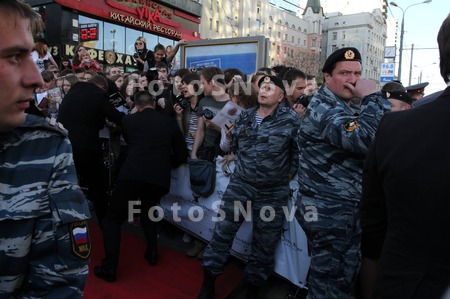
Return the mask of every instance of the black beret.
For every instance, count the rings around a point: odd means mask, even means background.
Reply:
[[[330,55],[327,59],[322,69],[322,72],[325,73],[325,72],[329,73],[333,70],[336,63],[340,61],[359,61],[361,64],[361,55],[359,51],[355,48],[353,47],[345,47],[347,48],[342,48],[337,50]]]
[[[388,99],[394,99],[402,101],[410,105],[412,104],[415,99],[408,93],[403,91],[388,91],[390,92],[385,92],[387,100]]]
[[[258,83],[258,87],[260,87],[262,83],[271,83],[277,86],[286,94],[285,88],[283,83],[281,79],[279,77],[275,76],[268,76],[266,75],[261,78]]]

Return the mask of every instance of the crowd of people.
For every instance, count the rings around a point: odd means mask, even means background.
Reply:
[[[319,87],[314,76],[292,67],[261,68],[249,76],[234,68],[171,69],[176,52],[187,42],[181,39],[174,48],[157,44],[152,51],[147,48],[146,40],[140,36],[135,43],[137,71],[125,73],[117,66],[106,68],[90,57],[89,49],[77,45],[74,60],[62,59],[60,68],[48,52],[42,34],[42,22],[29,6],[17,0],[0,1],[0,82],[3,92],[0,98],[1,185],[0,190],[0,297],[81,298],[88,271],[90,240],[87,220],[91,217],[87,200],[93,203],[96,219],[102,229],[105,258],[94,269],[94,274],[105,281],[115,282],[119,268],[121,225],[127,220],[129,201],[141,202],[140,222],[148,245],[142,257],[153,267],[158,261],[158,227],[148,214],[170,190],[170,171],[191,159],[215,160],[221,154],[230,183],[222,197],[221,210],[224,214],[208,244],[198,239],[190,256],[202,257],[203,279],[198,299],[214,299],[216,278],[224,271],[235,234],[246,217],[235,214],[235,204],[251,203],[253,227],[251,249],[245,269],[246,298],[257,298],[273,269],[275,247],[281,236],[284,204],[289,197],[289,181],[297,178],[299,185],[296,217],[306,234],[311,262],[308,277],[308,298],[440,298],[450,284],[450,241],[445,236],[450,232],[448,195],[450,171],[449,146],[446,130],[449,126],[449,87],[428,104],[415,108],[416,100],[400,82],[391,82],[378,89],[375,82],[362,78],[362,54],[354,47],[340,48],[327,58],[322,69],[323,81]],[[447,84],[450,80],[450,15],[443,23],[438,35],[441,74]],[[221,127],[212,120],[228,102],[240,107],[241,112],[233,122]],[[106,128],[114,167],[108,181],[100,132]],[[274,217],[268,222],[257,215],[267,208],[274,211]],[[226,166],[234,162],[233,172]],[[310,217],[311,206],[316,212]]]

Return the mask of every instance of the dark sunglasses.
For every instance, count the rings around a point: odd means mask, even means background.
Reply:
[[[141,42],[136,42],[135,45],[143,45],[145,43]]]

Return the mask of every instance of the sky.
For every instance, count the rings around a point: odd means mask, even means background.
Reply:
[[[426,95],[439,90],[445,89],[446,86],[443,79],[440,75],[439,68],[439,55],[437,41],[436,42],[437,34],[442,23],[450,12],[450,0],[434,0],[430,3],[411,6],[410,5],[423,2],[425,0],[394,0],[397,5],[406,10],[405,15],[405,22],[403,48],[402,76],[401,80],[404,86],[409,86],[409,79],[411,59],[411,52],[412,44],[414,44],[411,78],[411,85],[418,83],[421,71],[422,71],[422,82],[428,82],[430,83],[425,90]],[[402,16],[402,9],[389,5],[387,12],[388,18],[397,18],[399,21],[396,65],[394,74],[398,75],[398,70],[400,39],[400,32]],[[306,5],[307,0],[270,0],[270,2],[275,4],[295,11],[298,6],[292,3],[299,3],[302,8]],[[330,0],[344,3],[349,0]],[[393,46],[393,44],[386,44],[386,46]],[[392,0],[386,0],[389,4]],[[325,0],[321,1],[322,6]],[[425,48],[435,48],[433,49],[423,49]]]
[[[409,86],[409,81],[411,54],[411,45],[414,44],[413,58],[411,76],[411,84],[417,84],[420,75],[422,69],[422,82],[427,82],[431,83],[424,89],[427,95],[439,90],[445,89],[446,85],[440,74],[439,67],[439,55],[437,41],[437,34],[442,23],[450,12],[450,0],[432,0],[431,3],[412,6],[407,9],[405,13],[405,19],[403,44],[404,50],[403,55],[402,72],[402,76],[401,80],[404,86]],[[388,17],[395,17],[399,19],[399,27],[398,38],[400,38],[400,30],[402,15],[402,10],[389,4],[388,13]],[[399,6],[405,9],[412,4],[423,2],[424,1],[402,0],[393,1]],[[420,49],[422,48],[436,48],[434,49]],[[397,71],[398,66],[396,66],[396,75]],[[398,39],[398,48],[400,44]],[[398,56],[396,60],[398,63]]]

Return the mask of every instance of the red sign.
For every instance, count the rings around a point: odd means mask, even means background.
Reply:
[[[92,23],[88,24],[80,24],[80,40],[84,42],[85,41],[99,40],[98,39],[98,27],[99,27],[98,23]]]

